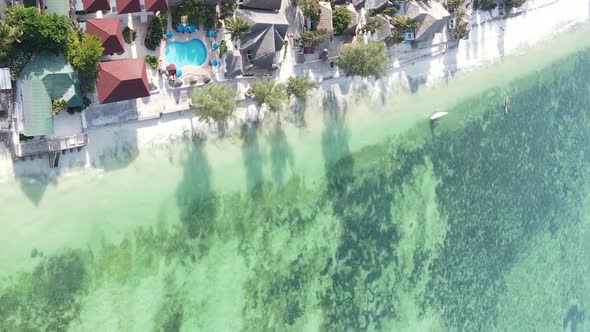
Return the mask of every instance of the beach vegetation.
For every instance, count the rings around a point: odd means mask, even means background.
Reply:
[[[318,0],[297,0],[297,6],[299,7],[303,14],[305,18],[313,21],[316,22],[318,21],[321,13],[321,11]]]
[[[383,42],[375,42],[371,41],[367,43],[359,43],[343,46],[340,54],[340,58],[337,61],[337,65],[341,67],[345,72],[347,76],[355,76],[368,77],[372,76],[378,78],[384,75],[388,59],[386,47]]]
[[[378,30],[381,26],[383,22],[376,17],[367,15],[365,19],[365,23],[361,29],[361,32],[364,34],[369,33],[373,33]]]
[[[229,31],[232,40],[236,40],[240,38],[245,34],[249,32],[251,27],[249,23],[243,18],[239,16],[231,18],[225,20],[227,30]]]
[[[293,96],[298,99],[304,101],[306,100],[308,95],[311,90],[315,89],[319,84],[307,75],[299,77],[295,76],[289,77],[286,87],[286,92],[288,96]]]
[[[214,28],[216,24],[216,13],[214,8],[203,5],[201,0],[186,0],[182,4],[172,11],[172,24],[174,28],[179,24],[183,23],[181,19],[183,16],[187,16],[187,23],[190,24],[198,25],[208,30]]]
[[[337,7],[333,12],[332,18],[334,31],[338,35],[343,34],[348,28],[351,23],[352,19],[352,15],[350,11],[345,7]]]
[[[158,57],[151,55],[146,55],[145,58],[146,63],[148,63],[153,69],[157,69],[159,64],[159,61]]]
[[[302,34],[299,40],[303,45],[305,47],[317,47],[321,43],[326,40],[330,38],[332,34],[327,30],[323,29],[321,30],[307,31]]]
[[[252,88],[253,98],[257,106],[267,105],[267,106],[271,112],[278,112],[282,110],[283,106],[288,100],[288,96],[286,90],[286,85],[281,83],[275,84],[275,80],[255,80],[252,84]]]
[[[135,41],[136,37],[136,32],[132,29],[128,27],[125,27],[122,33],[124,41],[128,44],[132,44]]]
[[[208,122],[212,120],[221,123],[225,121],[233,115],[235,111],[236,105],[235,99],[236,95],[235,90],[227,86],[213,84],[209,84],[202,88],[195,87],[191,102],[197,109],[196,114],[200,120]]]
[[[8,25],[5,21],[0,21],[0,64],[5,64],[10,57],[14,48],[14,44],[19,43],[19,39],[22,35],[22,32],[19,27]]]
[[[165,13],[161,13],[154,17],[149,23],[144,43],[146,47],[150,50],[154,50],[159,47],[164,36],[166,30],[167,24],[167,16]]]

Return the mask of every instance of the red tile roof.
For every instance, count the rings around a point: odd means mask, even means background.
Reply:
[[[100,62],[97,83],[98,100],[102,104],[145,97],[150,95],[147,78],[146,67],[144,59],[128,59],[105,62]]]
[[[119,54],[124,52],[124,48],[120,18],[116,16],[114,17],[110,17],[99,19],[88,19],[86,22],[86,33],[97,36],[102,42],[104,49],[103,55]]]
[[[110,5],[109,0],[82,0],[83,4],[84,11],[87,12],[95,12],[100,10],[105,11],[110,11]]]
[[[168,0],[145,0],[145,3],[146,11],[156,12],[159,11],[167,11],[169,7],[168,4]]]
[[[141,12],[140,0],[118,0],[116,1],[117,7],[117,11],[119,14],[130,13]]]

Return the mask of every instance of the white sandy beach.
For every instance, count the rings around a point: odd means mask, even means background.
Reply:
[[[339,103],[351,105],[360,98],[368,97],[373,100],[381,101],[387,96],[434,87],[461,72],[466,72],[500,61],[507,57],[519,56],[535,45],[546,46],[546,43],[555,43],[581,24],[588,21],[590,14],[590,0],[535,0],[527,2],[521,9],[515,11],[521,13],[507,19],[495,19],[487,12],[472,15],[472,27],[469,38],[460,42],[458,47],[433,57],[423,58],[412,63],[397,64],[379,81],[356,78],[340,77],[324,69],[312,70],[309,74],[322,82],[321,86],[308,101],[308,108],[317,112],[306,112],[306,125],[313,125],[310,119],[321,118],[318,105],[324,99],[327,90],[333,92]],[[16,176],[37,176],[52,177],[100,171],[110,156],[125,158],[143,152],[149,151],[151,147],[166,145],[173,141],[196,135],[215,138],[219,136],[218,131],[195,118],[190,110],[162,118],[89,129],[90,145],[80,152],[68,153],[62,157],[59,170],[49,169],[46,158],[14,162],[2,145],[0,153],[0,182],[12,181]],[[239,131],[241,125],[265,116],[266,112],[252,105],[238,109],[236,118],[229,122],[228,137]],[[290,122],[290,112],[285,112],[286,126],[298,127]],[[305,72],[314,65],[295,68],[298,73]],[[370,107],[362,108],[356,107],[359,112],[369,112]],[[570,50],[554,50],[567,55]],[[278,77],[288,77],[283,74]]]

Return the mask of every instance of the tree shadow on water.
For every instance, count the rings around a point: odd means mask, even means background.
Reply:
[[[283,185],[287,167],[293,168],[294,162],[294,158],[292,150],[287,141],[286,135],[278,121],[271,134],[267,138],[269,141],[271,147],[270,154],[272,178],[276,185],[280,187]]]
[[[322,151],[324,159],[326,179],[328,183],[327,194],[333,197],[337,197],[346,192],[349,183],[352,181],[353,175],[354,164],[349,146],[349,133],[345,121],[345,110],[339,109],[333,93],[327,93],[323,103],[324,119],[325,127],[322,136]]]
[[[196,141],[188,147],[187,156],[184,168],[184,175],[181,183],[177,191],[177,200],[178,204],[181,209],[181,220],[190,238],[196,238],[203,239],[209,236],[214,230],[214,226],[217,214],[218,199],[211,185],[211,169],[205,151],[205,142],[201,141]]]
[[[262,168],[264,164],[263,154],[260,149],[258,138],[259,124],[252,126],[243,125],[241,128],[242,148],[242,156],[243,162],[246,172],[246,190],[251,192],[252,196],[257,196],[256,194],[260,185],[263,180]]]

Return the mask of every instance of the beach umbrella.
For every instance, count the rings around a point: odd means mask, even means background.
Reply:
[[[219,44],[215,42],[212,44],[212,46],[213,50],[217,50],[219,48]]]
[[[191,32],[196,32],[197,30],[196,26],[194,25],[190,25]]]
[[[177,29],[177,31],[182,33],[183,31],[184,33],[184,25],[180,24],[178,24]]]
[[[212,29],[211,29],[208,34],[210,38],[214,38],[215,36],[215,31]]]
[[[167,39],[171,39],[173,36],[173,35],[172,31],[168,31],[166,35]]]
[[[213,59],[212,61],[212,65],[215,66],[219,65],[218,64],[218,60],[217,59]]]
[[[182,75],[182,71],[179,69],[177,69],[176,72],[176,77],[181,77]]]
[[[175,75],[177,73],[177,69],[175,65],[173,64],[169,64],[166,68],[167,71],[169,75]]]

